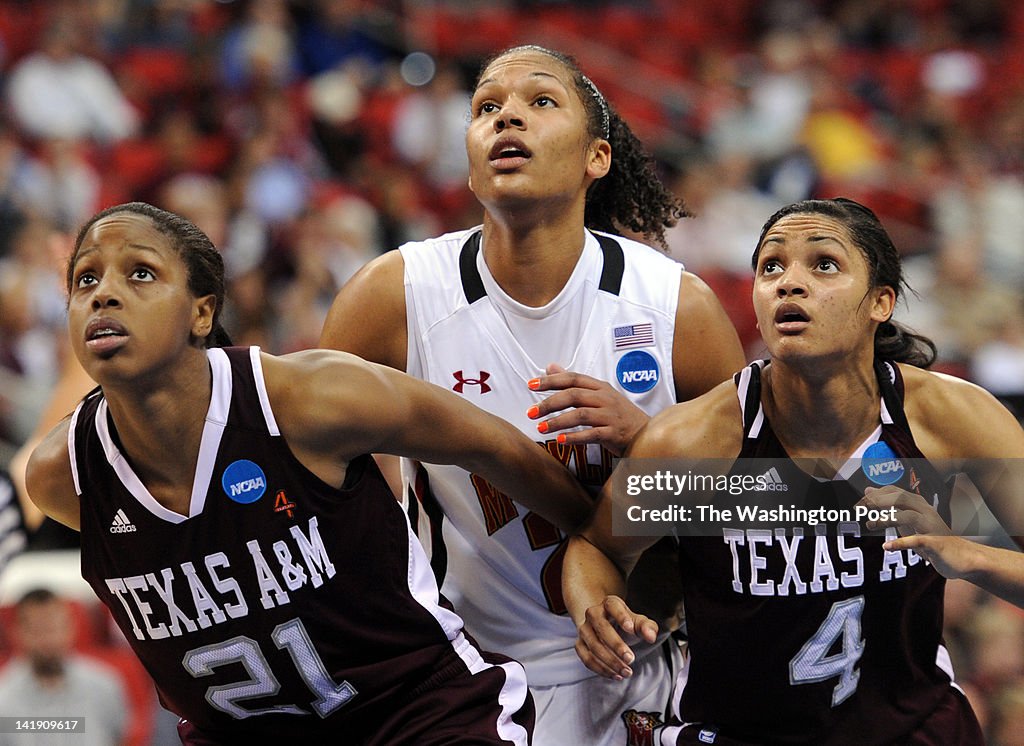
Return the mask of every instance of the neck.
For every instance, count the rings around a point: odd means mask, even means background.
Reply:
[[[795,369],[783,362],[774,361],[765,371],[762,392],[762,399],[766,414],[776,435],[791,457],[831,457],[844,460],[878,427],[880,392],[872,365],[848,366],[832,370],[818,366],[813,372]]]
[[[503,291],[518,302],[535,307],[542,306],[556,297],[568,281],[582,253],[586,236],[582,221],[565,221],[555,224],[534,224],[528,227],[520,227],[485,216],[482,239],[482,248],[484,259],[491,274]]]
[[[143,381],[137,380],[128,385],[104,386],[104,394],[124,452],[136,473],[154,496],[169,509],[178,509],[176,498],[161,499],[160,495],[176,495],[181,487],[187,489],[186,506],[189,497],[207,412],[212,394],[212,378],[204,349],[194,349],[177,362]]]

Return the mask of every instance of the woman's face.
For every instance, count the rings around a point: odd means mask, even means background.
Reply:
[[[69,329],[74,350],[85,370],[101,385],[125,381],[174,363],[176,356],[210,331],[215,303],[212,295],[196,299],[189,290],[187,267],[165,234],[160,233],[149,218],[131,213],[117,213],[98,220],[88,231],[74,260],[69,299]]]
[[[534,50],[519,50],[497,58],[484,72],[472,98],[472,118],[465,137],[470,166],[470,187],[488,211],[498,211],[528,202],[585,199],[586,190],[592,181],[606,174],[610,165],[610,147],[605,140],[591,138],[588,131],[586,110],[574,83],[571,71],[554,57]]]
[[[761,334],[773,358],[845,356],[860,350],[873,350],[874,333],[878,325],[890,317],[895,303],[895,292],[889,287],[869,288],[870,270],[866,259],[842,223],[828,216],[808,213],[784,216],[768,230],[761,244],[754,278],[753,303]]]

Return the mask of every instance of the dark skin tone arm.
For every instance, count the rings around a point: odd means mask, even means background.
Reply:
[[[387,452],[439,463],[453,463],[480,474],[522,505],[541,514],[567,533],[577,527],[592,505],[588,495],[564,468],[511,425],[438,387],[344,353],[315,350],[279,357],[262,355],[266,385],[281,431],[298,459],[328,485],[343,483],[348,462],[362,453]],[[78,529],[78,501],[72,480],[67,443],[68,421],[64,421],[45,439],[29,461],[28,490],[39,509],[68,526]],[[440,431],[451,437],[438,438]]]

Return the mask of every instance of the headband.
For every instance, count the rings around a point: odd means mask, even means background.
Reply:
[[[580,76],[584,84],[598,104],[601,112],[601,134],[603,138],[609,139],[610,135],[610,117],[607,102],[594,83],[584,74],[580,71]]]

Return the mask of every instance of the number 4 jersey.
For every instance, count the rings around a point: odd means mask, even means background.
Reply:
[[[498,677],[506,701],[494,710],[494,731],[503,731],[509,742],[526,743],[526,731],[513,720],[526,698],[525,676],[518,663],[491,666],[462,634],[462,620],[442,603],[428,563],[400,507],[369,456],[354,459],[340,489],[324,484],[295,458],[280,434],[263,382],[259,348],[208,349],[214,387],[203,431],[188,517],[167,510],[152,497],[124,456],[101,393],[86,399],[74,413],[69,439],[73,475],[80,498],[83,575],[105,604],[156,684],[164,704],[208,737],[227,742],[377,743],[389,727],[400,735],[414,718],[395,723],[401,708],[425,694],[444,697],[444,683],[469,672],[474,680]],[[395,735],[382,742],[417,742]]]
[[[883,535],[862,535],[864,526],[854,523],[825,526],[748,529],[722,528],[722,536],[680,539],[680,563],[689,639],[687,668],[680,674],[675,695],[680,718],[689,728],[667,728],[661,743],[884,744],[981,743],[980,730],[965,698],[954,690],[952,666],[942,640],[944,579],[913,551],[890,552],[882,549]],[[885,453],[902,473],[898,486],[920,493],[942,513],[948,513],[948,488],[917,448],[903,410],[903,379],[896,364],[876,363],[876,374],[882,392],[879,426],[830,482],[814,479],[792,464],[763,412],[760,381],[763,362],[756,362],[736,375],[744,421],[744,442],[736,469],[770,468],[766,478],[782,507],[807,494],[810,504],[851,509],[869,485],[871,455]]]

